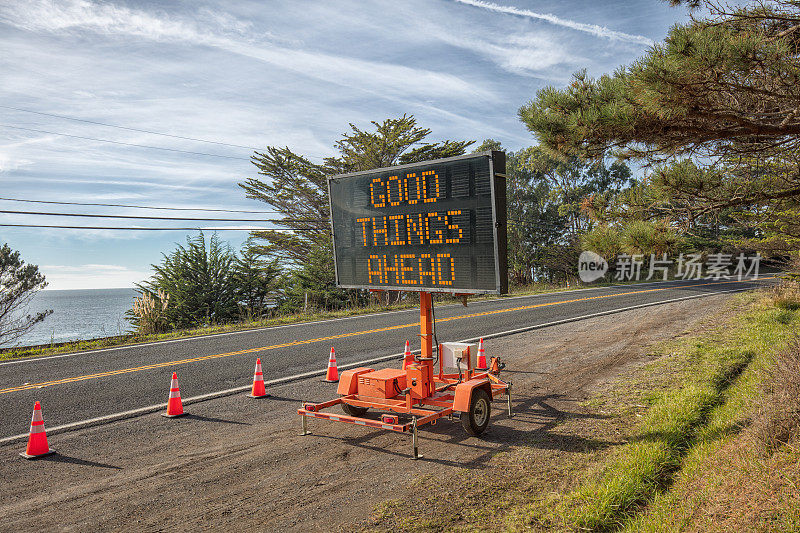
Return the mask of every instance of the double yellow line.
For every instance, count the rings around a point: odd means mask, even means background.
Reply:
[[[0,394],[3,394],[64,384],[160,368],[168,367],[245,354],[303,345],[367,334],[377,333],[418,326],[418,322],[410,323],[368,330],[352,332],[316,338],[230,352],[157,363],[135,367],[115,370],[37,383],[32,383],[4,389],[0,389]],[[587,297],[508,308],[437,319],[437,323],[532,309],[549,306],[603,299],[620,296],[624,296],[693,287],[731,283],[739,283],[739,280],[733,280],[641,290]],[[770,277],[762,279],[773,279]]]

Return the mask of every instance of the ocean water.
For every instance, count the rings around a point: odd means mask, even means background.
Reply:
[[[133,288],[117,289],[53,290],[43,290],[36,294],[30,306],[30,314],[47,309],[52,309],[53,313],[38,324],[22,338],[13,345],[33,345],[89,339],[123,334],[131,330],[131,325],[125,318],[124,313],[131,308],[133,299],[137,293]]]

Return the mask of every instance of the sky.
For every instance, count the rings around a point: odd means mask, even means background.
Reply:
[[[546,86],[564,87],[580,68],[595,77],[632,62],[688,15],[660,0],[621,1],[341,0],[334,2],[288,1],[216,2],[201,0],[165,2],[0,0],[0,198],[192,208],[270,210],[268,205],[246,198],[238,183],[257,174],[248,156],[268,146],[287,146],[315,161],[335,154],[333,145],[351,123],[366,129],[371,121],[411,114],[432,131],[429,140],[497,139],[510,151],[537,143],[517,117],[517,110]],[[150,276],[151,266],[194,231],[84,230],[0,227],[0,238],[45,273],[50,289],[130,287]],[[0,224],[33,224],[144,227],[249,227],[247,223],[151,221],[46,216],[0,213]],[[40,204],[0,200],[0,210],[137,215],[249,218],[273,216]],[[247,237],[247,231],[223,231],[220,236],[238,249]]]

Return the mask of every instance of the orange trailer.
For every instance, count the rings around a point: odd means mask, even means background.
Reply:
[[[357,368],[343,372],[338,385],[338,398],[320,403],[304,403],[297,413],[302,417],[303,435],[309,435],[308,417],[347,423],[405,433],[412,433],[413,459],[419,458],[418,445],[418,427],[435,422],[440,418],[458,413],[464,428],[470,435],[480,435],[488,426],[491,410],[491,401],[505,393],[507,400],[508,415],[512,417],[511,404],[511,384],[498,379],[503,365],[498,358],[492,356],[489,370],[474,371],[468,347],[459,362],[458,373],[444,373],[443,346],[437,346],[438,370],[434,366],[435,359],[433,355],[434,323],[431,292],[420,292],[421,354],[402,369],[387,369]],[[380,419],[364,418],[369,409],[382,411]],[[328,413],[323,410],[340,404],[345,414]],[[401,421],[398,415],[411,416],[410,421]],[[466,370],[460,368],[466,358]]]

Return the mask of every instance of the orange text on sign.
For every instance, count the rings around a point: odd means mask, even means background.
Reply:
[[[368,261],[369,283],[390,284],[398,286],[411,285],[453,285],[455,274],[455,259],[446,253],[434,254],[426,253],[422,254],[371,254]]]
[[[401,178],[399,174],[386,177],[377,176],[370,182],[370,195],[371,205],[376,208],[383,208],[389,206],[399,206],[403,204],[413,205],[436,202],[443,192],[440,186],[439,174],[433,170],[418,172],[410,172]]]
[[[463,214],[462,210],[452,210],[413,214],[398,214],[389,216],[360,218],[356,220],[361,226],[363,246],[391,246],[468,243],[468,237],[453,218]]]

